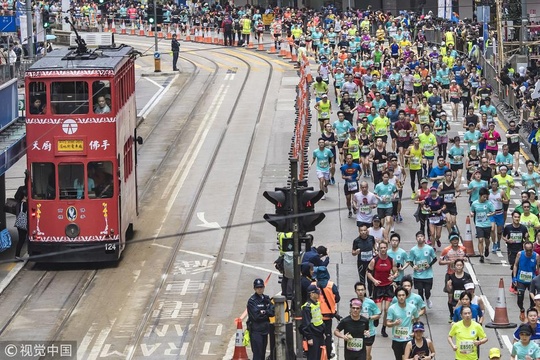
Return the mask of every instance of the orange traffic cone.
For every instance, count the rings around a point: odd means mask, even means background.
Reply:
[[[503,278],[500,278],[499,285],[497,301],[495,309],[495,313],[493,321],[485,325],[488,328],[514,328],[517,326],[516,323],[510,323],[509,321],[506,304],[505,293],[504,282]]]
[[[127,32],[125,24],[125,22],[123,19],[121,26],[121,34],[126,34]]]
[[[109,27],[107,19],[105,19],[104,28],[104,32],[108,32],[109,31]]]
[[[262,35],[260,35],[258,41],[258,48],[255,50],[260,51],[264,51],[264,46],[263,42]]]
[[[139,36],[145,36],[145,29],[144,31],[145,26],[143,25],[142,20],[139,23]]]
[[[252,41],[252,36],[250,36],[250,40],[247,47],[249,49],[254,49],[254,45]]]
[[[293,46],[292,49],[291,54],[291,58],[290,62],[293,63],[297,63],[298,60],[297,55],[297,51],[295,46]]]
[[[286,47],[284,59],[288,59],[290,60],[292,58],[290,49],[289,45],[286,45]]]
[[[240,318],[236,318],[235,320],[237,327],[235,342],[235,348],[232,360],[249,360],[247,353],[246,348],[243,344],[243,340],[244,334],[242,325],[242,321]]]
[[[466,216],[466,224],[465,233],[462,239],[462,242],[466,249],[466,255],[470,257],[472,257],[476,256],[474,249],[474,245],[472,240],[472,236],[471,223],[470,216]]]
[[[275,44],[273,41],[272,43],[269,51],[266,52],[269,54],[275,54],[277,53],[276,49]]]
[[[135,35],[135,28],[134,21],[131,21],[131,24],[130,35]]]
[[[192,29],[191,30],[187,24],[186,26],[185,35],[186,33],[184,41],[189,42],[191,41],[191,37],[190,37]]]
[[[325,345],[321,346],[321,355],[320,359],[323,360],[328,360],[327,350]]]
[[[116,25],[114,20],[113,18],[111,25],[111,31],[112,33],[116,33]]]

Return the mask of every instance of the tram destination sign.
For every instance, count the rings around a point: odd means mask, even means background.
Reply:
[[[79,152],[84,151],[84,140],[78,139],[70,139],[68,140],[58,140],[57,143],[57,151],[60,152]]]
[[[3,33],[16,33],[16,23],[15,16],[0,16],[0,32]]]

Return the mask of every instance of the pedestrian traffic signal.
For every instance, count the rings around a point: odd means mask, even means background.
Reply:
[[[307,187],[303,188],[298,188],[298,211],[300,215],[299,220],[299,232],[306,232],[315,231],[315,227],[325,218],[325,213],[315,213],[315,204],[324,196],[324,192],[320,190],[314,190],[313,187]]]
[[[153,24],[155,23],[154,12],[154,7],[152,6],[148,6],[146,9],[146,18],[149,24]]]
[[[47,10],[43,10],[42,13],[42,20],[43,28],[46,29],[50,28],[50,15],[48,11]]]
[[[277,232],[293,232],[293,221],[290,216],[292,213],[292,205],[291,188],[275,188],[275,191],[264,191],[263,196],[275,205],[275,214],[265,214],[263,218],[268,222],[275,227]]]

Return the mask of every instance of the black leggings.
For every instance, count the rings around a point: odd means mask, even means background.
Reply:
[[[21,251],[23,246],[26,241],[27,237],[27,230],[25,230],[17,228],[18,234],[18,239],[17,243],[15,256],[20,257],[21,255]]]
[[[369,262],[359,262],[358,264],[357,262],[358,269],[359,281],[365,285],[367,290],[368,290],[368,296],[373,296],[374,285],[373,283],[366,275],[368,268]]]
[[[538,163],[540,162],[539,155],[538,145],[531,144],[533,145],[530,146],[531,152],[534,158],[536,163]]]
[[[420,295],[423,300],[429,299],[431,296],[431,291],[433,284],[433,279],[414,279],[414,288],[418,290],[418,294]]]
[[[402,360],[404,355],[406,346],[408,342],[408,341],[403,342],[393,341],[392,342],[392,349],[394,353],[395,357],[396,360]]]
[[[462,97],[461,100],[462,100],[463,108],[463,116],[465,116],[467,114],[468,108],[471,102],[471,99],[467,97],[468,98]]]
[[[418,182],[418,187],[420,187],[420,183],[422,175],[422,169],[414,170],[410,169],[410,178],[411,188],[413,193],[416,192],[417,187],[415,185],[415,177],[417,178]]]
[[[447,152],[447,147],[448,143],[442,143],[438,145],[438,154],[439,156],[443,156],[446,160]]]

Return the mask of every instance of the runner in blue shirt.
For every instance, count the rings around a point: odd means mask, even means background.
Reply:
[[[478,240],[478,249],[480,253],[480,262],[484,264],[484,257],[489,256],[489,245],[492,223],[491,218],[495,213],[495,209],[492,202],[488,201],[489,193],[487,187],[479,188],[479,198],[471,204],[470,208],[471,212],[470,214],[474,221],[476,229],[476,236]]]

